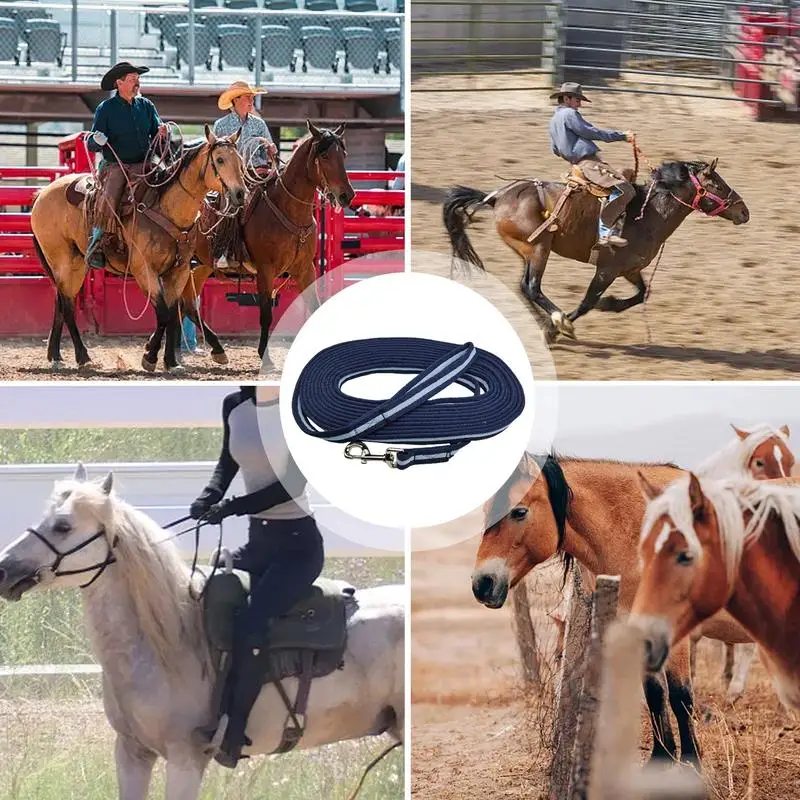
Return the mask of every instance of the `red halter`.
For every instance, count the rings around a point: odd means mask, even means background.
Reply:
[[[734,205],[743,202],[737,193],[732,189],[729,190],[728,196],[724,199],[706,189],[700,182],[694,173],[690,173],[690,178],[695,188],[695,195],[691,204],[687,203],[673,193],[670,194],[683,205],[702,212],[706,215],[712,217],[720,214]],[[701,207],[700,203],[704,198],[708,198],[715,205],[711,210],[707,210]]]

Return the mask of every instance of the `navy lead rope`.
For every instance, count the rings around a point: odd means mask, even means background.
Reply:
[[[292,401],[293,416],[300,429],[307,434],[330,442],[346,443],[345,457],[362,461],[381,460],[398,469],[405,469],[415,464],[446,462],[459,450],[474,440],[490,438],[504,431],[523,411],[525,404],[524,392],[518,379],[501,358],[468,342],[462,345],[417,338],[398,337],[357,340],[336,344],[321,351],[306,364],[296,384]],[[389,399],[378,401],[355,397],[341,391],[346,382],[359,377],[378,373],[412,374],[416,376]],[[370,454],[363,439],[389,444],[422,445],[418,447],[388,448],[385,454]],[[452,383],[467,388],[472,394],[458,397],[434,397]]]

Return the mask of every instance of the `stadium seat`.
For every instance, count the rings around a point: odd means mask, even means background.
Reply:
[[[219,49],[219,71],[223,70],[223,63],[228,66],[252,70],[253,66],[253,36],[247,25],[241,24],[236,25],[230,24],[221,24],[217,29]]]
[[[345,73],[354,70],[371,70],[377,74],[379,68],[378,57],[380,46],[378,38],[373,30],[367,27],[344,27],[343,32],[345,47]]]
[[[0,17],[0,62],[12,61],[18,66],[20,59],[20,50],[18,38],[17,24],[14,19],[7,17]]]
[[[262,25],[262,68],[283,69],[290,69],[293,73],[296,68],[295,50],[301,45],[298,37],[294,36],[287,25]]]
[[[329,70],[335,73],[338,69],[336,40],[333,30],[326,26],[306,26],[301,27],[301,33],[303,45],[303,72],[307,72],[309,67],[316,69]]]
[[[33,62],[42,63],[56,63],[59,67],[63,66],[63,56],[66,45],[67,34],[61,31],[60,25],[57,21],[49,19],[28,19],[24,33],[24,38],[27,43],[26,65],[30,66]]]
[[[389,74],[392,68],[399,70],[400,68],[402,43],[399,28],[390,28],[385,30],[385,37],[387,56],[386,73]]]
[[[195,33],[195,67],[204,64],[209,71],[211,68],[211,50],[212,42],[211,35],[207,27],[200,23],[195,23],[194,29]],[[176,26],[177,69],[181,69],[181,62],[188,62],[189,55],[188,48],[188,23],[181,23]]]

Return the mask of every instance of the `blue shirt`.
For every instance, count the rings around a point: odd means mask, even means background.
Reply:
[[[87,142],[89,150],[95,152],[102,151],[105,160],[113,163],[116,160],[111,150],[112,146],[122,163],[139,163],[143,162],[151,142],[158,130],[161,121],[154,105],[149,99],[137,95],[130,104],[116,94],[100,103],[96,110],[91,131],[100,131],[108,137],[108,144],[101,148],[90,138]]]
[[[217,136],[229,136],[234,134],[241,128],[242,132],[237,144],[237,148],[245,165],[251,163],[256,167],[267,165],[266,151],[263,143],[260,139],[265,139],[270,143],[274,143],[267,124],[261,117],[249,113],[243,122],[235,111],[231,110],[229,114],[217,120],[213,127],[213,133]]]
[[[555,110],[549,124],[549,131],[553,153],[558,156],[574,164],[593,156],[598,152],[599,148],[594,143],[594,139],[606,142],[625,141],[625,132],[599,129],[587,123],[577,110],[566,106],[558,106]]]

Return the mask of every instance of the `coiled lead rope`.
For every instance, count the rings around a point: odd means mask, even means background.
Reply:
[[[300,429],[308,435],[336,443],[346,443],[344,456],[363,462],[378,460],[402,470],[414,465],[446,462],[459,450],[472,441],[493,437],[506,429],[522,412],[525,406],[524,391],[517,377],[501,359],[469,342],[461,345],[418,338],[393,337],[357,340],[336,344],[321,351],[306,364],[296,384],[292,401],[293,416]],[[344,383],[369,374],[416,374],[416,376],[390,398],[377,401],[355,397],[342,391]],[[418,447],[388,448],[384,454],[372,454],[364,443],[364,439],[388,444],[423,445]],[[433,397],[453,383],[471,391],[469,396]]]

